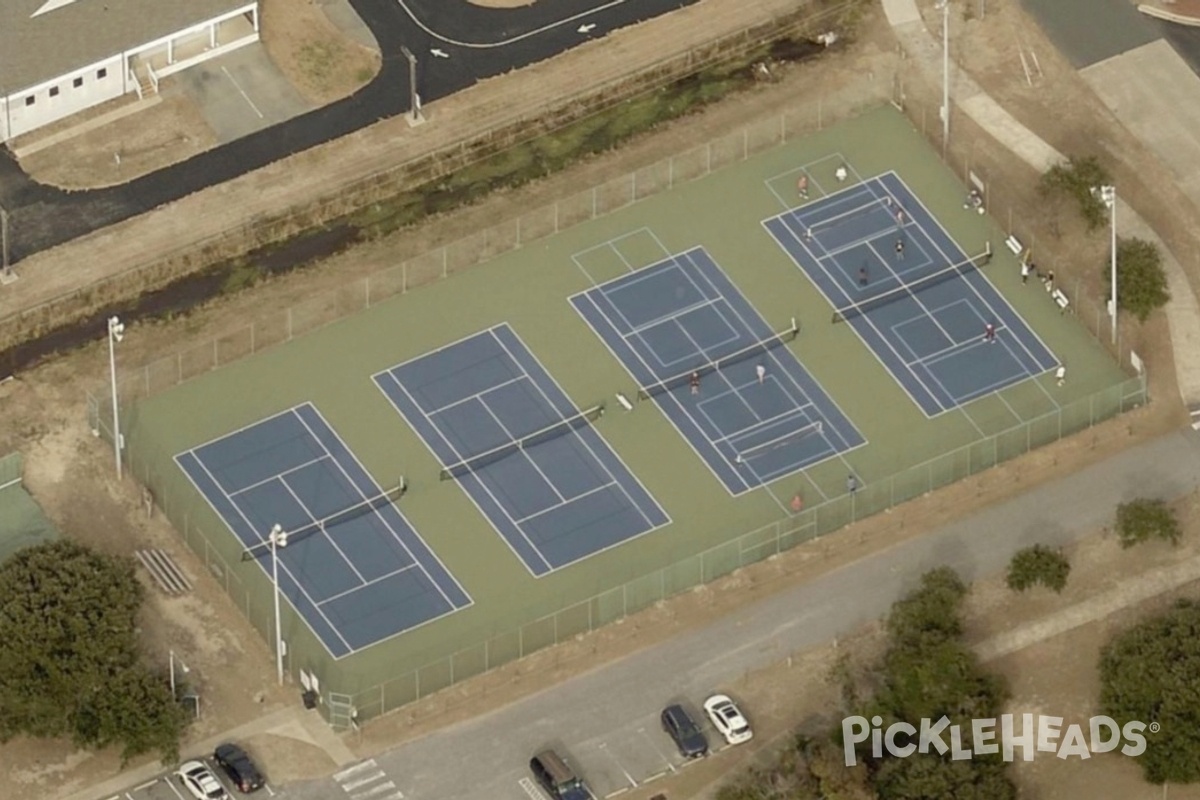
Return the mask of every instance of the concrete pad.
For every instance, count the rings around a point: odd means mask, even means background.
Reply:
[[[262,43],[255,43],[186,70],[175,77],[184,90],[198,105],[221,145],[300,115],[312,109],[271,61]]]
[[[883,0],[883,8],[890,25],[894,27],[904,24],[921,20],[920,13],[914,0]]]
[[[1121,122],[1152,150],[1177,178],[1182,189],[1200,205],[1200,79],[1166,41],[1159,40],[1080,71],[1081,76]]]
[[[379,46],[372,32],[347,0],[319,0],[319,7],[328,20],[342,33],[351,40],[375,52],[380,52]]]
[[[1153,23],[1143,15],[1127,0],[1022,0],[1022,4],[1032,15],[1058,48],[1076,68],[1083,68],[1136,48],[1160,37]]]

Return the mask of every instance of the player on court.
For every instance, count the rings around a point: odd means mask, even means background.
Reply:
[[[764,384],[766,375],[766,369],[764,365],[758,364],[756,368],[757,379],[759,384],[760,385]]]
[[[990,322],[985,325],[984,342],[995,343],[995,335],[996,333],[994,324]]]
[[[693,371],[689,377],[689,381],[690,393],[693,395],[698,395],[700,390],[700,375],[698,371]]]
[[[904,242],[902,238],[897,238],[895,245],[895,252],[897,260],[904,260]]]
[[[802,199],[808,199],[808,176],[802,174],[799,178],[797,184],[797,189],[799,194]]]

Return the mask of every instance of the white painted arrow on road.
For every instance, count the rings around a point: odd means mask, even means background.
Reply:
[[[593,30],[597,27],[596,24],[585,24],[580,26],[576,31],[581,34],[586,34]]]
[[[434,57],[443,58],[450,58],[449,54],[444,51],[440,49],[435,48],[430,51]]]

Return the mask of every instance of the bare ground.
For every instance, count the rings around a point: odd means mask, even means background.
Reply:
[[[135,103],[137,98],[126,96],[23,136],[12,144],[15,151],[59,134],[67,137],[20,159],[21,167],[36,181],[68,189],[90,189],[122,184],[204,152],[220,143],[193,100],[169,77],[163,80],[161,103],[143,104],[141,111],[93,129],[88,122],[119,107]],[[264,0],[261,4],[263,44],[273,62],[309,104],[320,107],[353,94],[372,80],[381,67],[378,53],[353,42],[333,25],[313,0]]]
[[[149,651],[161,662],[168,648],[175,649],[200,677],[206,712],[192,740],[239,724],[295,700],[294,692],[274,689],[267,647],[162,519],[146,520],[135,485],[114,482],[110,453],[85,428],[82,392],[102,384],[106,360],[96,345],[60,359],[0,387],[7,424],[0,434],[0,452],[18,448],[27,454],[27,485],[66,534],[103,549],[124,554],[147,544],[167,548],[197,583],[191,597],[172,601],[152,591],[143,626]],[[1056,476],[1068,473],[1176,426],[1183,416],[1171,389],[1170,345],[1160,317],[1139,333],[1158,355],[1151,393],[1164,401],[1040,451],[766,563],[747,569],[712,587],[679,597],[624,624],[540,654],[425,700],[368,726],[356,748],[366,756],[395,742],[509,702],[600,661],[615,658],[820,573]],[[877,13],[869,21],[858,49],[789,70],[780,83],[761,87],[544,182],[492,198],[478,206],[359,249],[323,265],[214,304],[186,319],[153,326],[153,337],[131,332],[123,357],[135,362],[208,336],[257,307],[283,307],[346,280],[463,235],[515,209],[534,207],[777,112],[782,104],[811,102],[876,70],[885,76],[894,43]],[[686,771],[684,779],[703,787],[770,744],[772,736],[831,707],[820,682],[793,678],[817,674],[830,655],[806,654],[778,668],[793,679],[787,686],[768,676],[751,676],[744,691],[752,708],[777,707],[776,714],[759,720],[761,744]],[[0,778],[0,795],[17,800],[42,800],[90,785],[117,772],[115,754],[81,755],[65,743],[16,741],[0,747],[0,762],[27,765]],[[1085,594],[1113,577],[1137,572],[1149,550],[1090,572],[1081,565],[1070,590]],[[276,780],[309,776],[313,761],[280,755],[270,740],[260,743]],[[1005,616],[1036,615],[1037,601],[996,595]],[[1065,667],[1035,661],[1025,664],[1021,676],[1055,680]],[[204,678],[219,672],[247,676],[239,686]],[[1089,668],[1087,657],[1073,660],[1071,668]],[[678,787],[671,798],[696,796]]]

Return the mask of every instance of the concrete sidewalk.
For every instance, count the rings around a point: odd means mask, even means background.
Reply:
[[[1177,258],[1148,224],[1118,196],[1117,217],[1121,236],[1133,236],[1155,243],[1162,254],[1172,300],[1166,308],[1180,393],[1185,406],[1200,403],[1200,304]],[[1017,120],[995,101],[965,71],[952,69],[951,99],[964,113],[1035,170],[1043,172],[1053,165],[1065,160],[1064,156]],[[942,56],[940,42],[932,34],[921,19],[915,0],[883,0],[884,11],[904,52],[936,86],[942,82]]]

